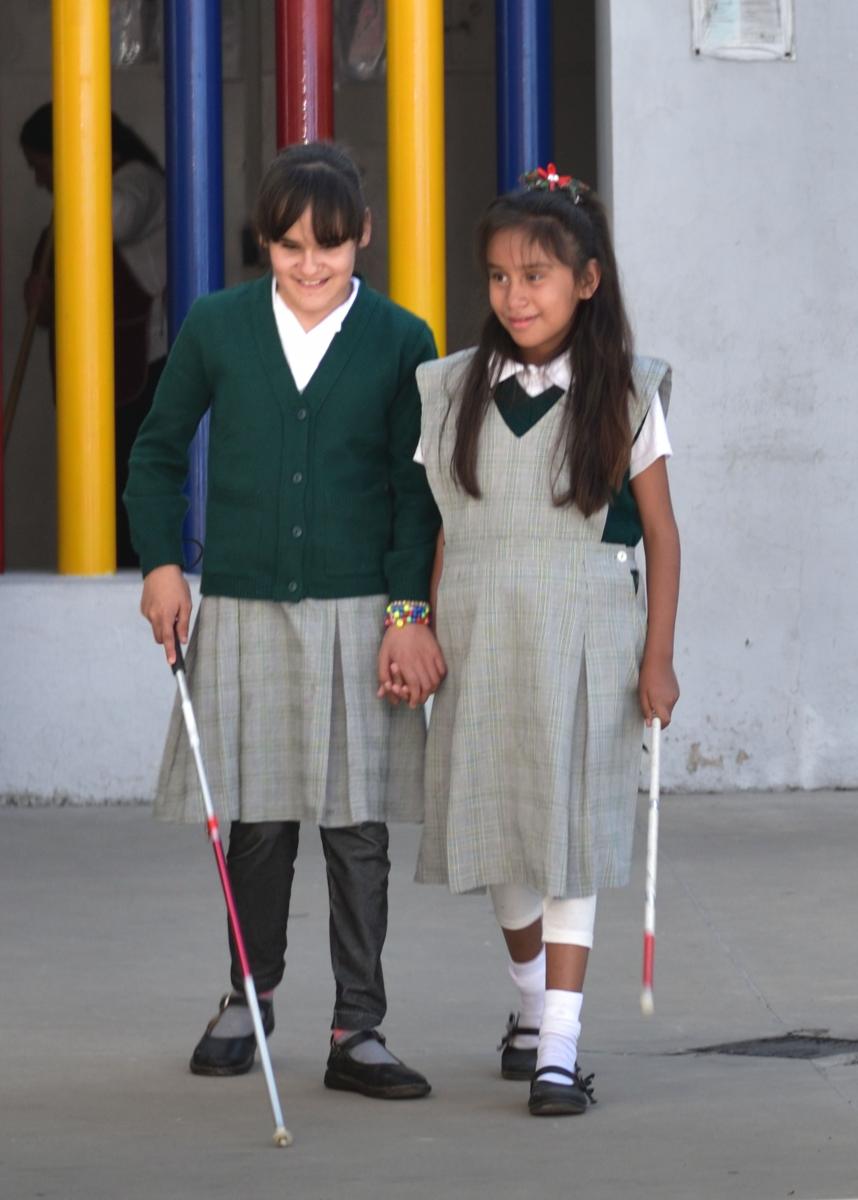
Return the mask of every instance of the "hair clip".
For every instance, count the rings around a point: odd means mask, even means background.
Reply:
[[[560,175],[555,164],[550,162],[546,168],[539,167],[521,176],[521,182],[527,190],[547,190],[551,191],[560,190],[566,192],[575,204],[579,204],[583,193],[590,190],[589,185],[568,175]]]

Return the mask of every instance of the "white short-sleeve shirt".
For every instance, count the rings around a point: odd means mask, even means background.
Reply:
[[[634,478],[660,458],[672,456],[672,451],[660,397],[657,392],[631,449],[630,462],[630,478]],[[497,378],[498,384],[515,375],[520,385],[529,396],[536,396],[553,386],[559,386],[564,392],[568,391],[571,381],[571,369],[568,358],[564,355],[540,366],[518,363],[507,359]],[[423,463],[422,445],[418,445],[414,458],[416,462]]]

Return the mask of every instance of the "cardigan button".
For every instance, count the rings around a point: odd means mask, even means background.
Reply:
[[[298,584],[296,580],[291,580],[287,586],[287,590],[291,593],[295,593],[298,589]]]
[[[295,525],[292,529],[292,536],[297,539],[301,537],[303,533],[302,527]]]
[[[292,482],[295,484],[300,484],[303,480],[303,476],[302,472],[298,471],[292,475]]]
[[[307,415],[307,408],[300,408],[296,414],[298,420],[302,421],[306,419]]]

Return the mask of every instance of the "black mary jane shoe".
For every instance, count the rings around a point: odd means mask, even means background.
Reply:
[[[546,1066],[536,1071],[533,1076],[528,1106],[531,1114],[551,1116],[564,1115],[577,1115],[583,1112],[589,1104],[596,1104],[592,1084],[594,1074],[582,1078],[577,1063],[573,1072],[561,1067]],[[547,1074],[559,1074],[569,1078],[570,1084],[550,1082],[540,1078]]]
[[[497,1048],[501,1053],[501,1074],[504,1079],[513,1080],[531,1080],[536,1069],[537,1048],[525,1049],[512,1045],[512,1041],[519,1035],[538,1037],[539,1029],[519,1026],[520,1014],[510,1014],[506,1031]]]
[[[227,1006],[247,1006],[246,997],[232,993],[222,997],[217,1015],[211,1019],[203,1036],[195,1048],[189,1064],[193,1074],[209,1076],[233,1076],[247,1073],[252,1067],[256,1051],[256,1036],[252,1033],[242,1037],[222,1038],[212,1036],[212,1031]],[[270,1000],[258,999],[265,1037],[269,1037],[274,1028],[273,1004]]]
[[[325,1086],[332,1089],[356,1092],[371,1097],[383,1099],[407,1099],[425,1097],[432,1089],[424,1077],[396,1058],[394,1062],[376,1063],[363,1063],[351,1057],[350,1050],[368,1040],[375,1040],[385,1045],[385,1037],[374,1029],[359,1031],[338,1044],[332,1039],[324,1082]]]

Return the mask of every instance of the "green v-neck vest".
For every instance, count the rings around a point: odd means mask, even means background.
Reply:
[[[200,299],[193,304],[171,351],[152,406],[133,448],[125,497],[134,542],[144,574],[160,564],[182,562],[181,524],[187,507],[181,490],[187,474],[187,449],[203,413],[210,411],[206,529],[201,586],[203,594],[291,601],[388,593],[398,598],[426,597],[439,519],[422,467],[412,462],[419,435],[420,406],[414,370],[436,354],[428,325],[363,284],[340,330],[303,393],[298,391],[282,350],[272,306],[271,275]]]
[[[524,436],[557,402],[563,394],[563,389],[558,386],[552,386],[535,396],[531,396],[522,386],[516,376],[512,376],[497,385],[494,391],[494,401],[503,419],[512,432],[518,437]]]
[[[535,396],[530,396],[514,375],[495,387],[494,400],[500,414],[510,430],[518,437],[523,437],[548,413],[563,395],[563,390],[556,385]],[[643,532],[639,511],[630,487],[630,470],[627,469],[620,487],[609,503],[602,538],[602,542],[634,546],[640,541]],[[635,388],[641,389],[642,404],[637,402],[630,409],[630,417],[634,423],[632,441],[637,439],[654,394],[660,383],[669,397],[670,383],[669,371],[658,360],[636,359],[634,365]]]

